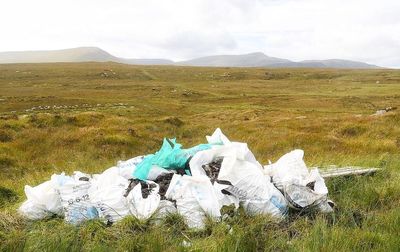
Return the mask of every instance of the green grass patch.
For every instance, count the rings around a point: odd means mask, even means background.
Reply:
[[[387,107],[400,107],[400,71],[383,69],[371,70],[224,68],[159,66],[135,66],[111,63],[20,64],[0,65],[0,189],[0,251],[7,251],[368,251],[398,251],[400,230],[400,137],[400,112],[395,110],[380,116],[370,116],[379,109]],[[246,142],[262,164],[273,161],[294,148],[305,149],[305,162],[310,166],[323,166],[332,165],[378,167],[385,169],[375,175],[326,180],[332,198],[338,207],[333,214],[326,215],[314,213],[302,214],[291,212],[289,218],[279,223],[265,216],[248,217],[241,209],[234,213],[226,208],[223,222],[207,221],[205,230],[189,230],[180,215],[172,215],[160,220],[142,221],[129,217],[109,227],[99,220],[90,221],[77,227],[66,224],[60,217],[35,222],[24,220],[15,211],[25,198],[23,190],[25,184],[36,185],[50,178],[53,173],[80,171],[91,173],[99,173],[121,160],[158,151],[164,137],[174,138],[186,148],[205,142],[205,136],[210,134],[219,126],[231,140]],[[115,73],[106,78],[100,74],[111,68]]]

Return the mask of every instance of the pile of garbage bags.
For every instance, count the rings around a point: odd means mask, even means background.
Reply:
[[[114,223],[127,216],[134,216],[139,219],[162,218],[171,213],[178,213],[183,216],[190,228],[203,228],[206,217],[221,220],[221,207],[233,205],[237,209],[241,206],[249,215],[266,214],[281,220],[287,216],[289,208],[299,211],[317,210],[323,212],[333,212],[333,204],[327,197],[328,191],[324,181],[317,169],[309,171],[303,160],[304,151],[295,150],[282,156],[277,162],[263,167],[256,159],[246,143],[232,142],[218,128],[212,135],[206,137],[208,143],[185,149],[173,139],[165,139],[159,151],[153,154],[133,158],[126,161],[119,161],[117,165],[106,170],[101,174],[87,174],[77,171],[70,176],[63,174],[53,174],[51,179],[35,187],[25,186],[26,201],[20,206],[19,211],[23,216],[32,220],[37,220],[56,215],[64,217],[66,222],[77,225],[88,219],[100,218],[108,223]]]

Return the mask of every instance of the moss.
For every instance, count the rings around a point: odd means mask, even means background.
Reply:
[[[14,191],[8,188],[7,188],[0,186],[0,208],[4,207],[6,205],[14,202],[18,200],[18,194]]]
[[[178,127],[182,127],[180,126],[184,125],[184,122],[178,118],[176,117],[170,117],[166,119],[165,118],[164,122],[172,125]]]
[[[13,137],[11,133],[7,131],[3,130],[0,130],[0,142],[11,142],[13,139]]]
[[[356,137],[362,135],[363,133],[367,131],[367,129],[359,125],[350,125],[345,127],[341,130],[341,134],[346,137]]]

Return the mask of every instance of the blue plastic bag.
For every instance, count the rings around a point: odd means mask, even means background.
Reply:
[[[176,139],[170,139],[164,138],[163,143],[159,151],[154,154],[147,155],[142,162],[138,164],[135,170],[133,175],[137,178],[142,180],[146,180],[149,173],[153,165],[156,165],[163,168],[168,169],[185,169],[186,164],[190,157],[191,157],[200,151],[210,149],[212,145],[208,144],[201,144],[188,149],[181,149],[182,145],[176,142]]]

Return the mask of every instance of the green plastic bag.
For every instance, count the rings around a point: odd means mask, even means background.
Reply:
[[[188,149],[181,149],[182,145],[176,142],[176,139],[170,139],[164,138],[163,143],[159,151],[154,154],[147,155],[140,164],[138,164],[134,172],[133,176],[137,178],[142,180],[146,180],[151,169],[153,165],[156,165],[166,169],[185,169],[186,164],[189,159],[199,151],[206,150],[211,148],[211,144],[201,144]]]

